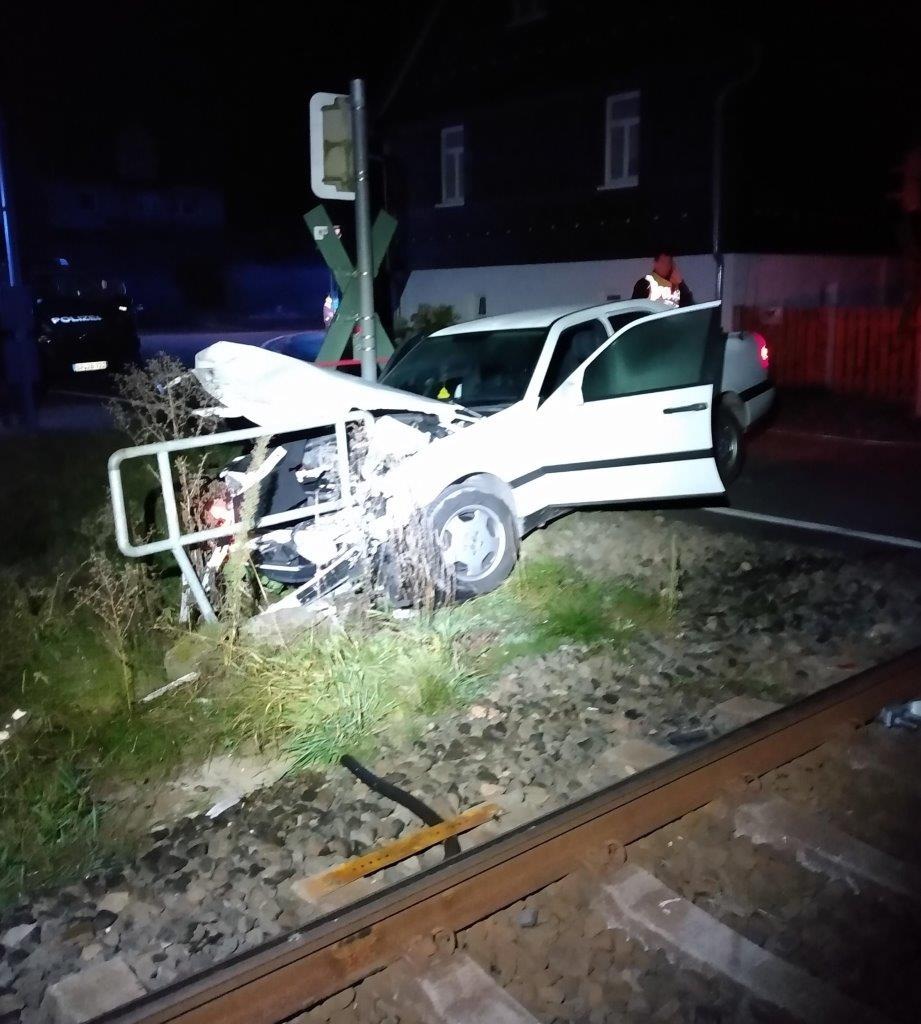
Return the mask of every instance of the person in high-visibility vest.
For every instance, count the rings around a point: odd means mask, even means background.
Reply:
[[[637,281],[632,294],[632,299],[651,299],[671,308],[685,307],[694,304],[694,298],[672,256],[666,252],[660,252],[655,257],[651,273]]]

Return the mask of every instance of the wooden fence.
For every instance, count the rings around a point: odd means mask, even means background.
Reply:
[[[837,392],[858,394],[898,402],[915,404],[921,401],[918,354],[921,343],[921,321],[907,329],[901,326],[902,310],[890,308],[843,308],[785,309],[773,311],[747,307],[737,307],[735,321],[739,329],[759,331],[769,345],[772,377],[779,386],[821,386]]]

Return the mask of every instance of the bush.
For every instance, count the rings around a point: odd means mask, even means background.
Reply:
[[[110,403],[109,408],[116,426],[137,445],[194,437],[214,432],[216,419],[195,414],[211,402],[194,376],[175,358],[160,354],[139,367],[133,367],[116,379],[117,399]],[[180,527],[185,532],[193,532],[210,526],[204,513],[211,499],[209,471],[215,456],[213,449],[198,449],[175,455],[171,458]],[[209,551],[199,546],[188,550],[188,555],[200,578],[204,576]],[[189,600],[183,586],[183,620],[188,616]],[[160,480],[153,461],[148,464],[153,480]],[[212,603],[217,604],[220,595],[212,592]]]
[[[137,633],[148,631],[157,624],[158,613],[155,590],[147,568],[143,563],[111,558],[101,551],[94,551],[84,566],[86,581],[76,592],[76,609],[85,608],[96,616],[103,628],[102,634],[120,666],[125,704],[129,710],[135,701],[135,671],[132,652]]]

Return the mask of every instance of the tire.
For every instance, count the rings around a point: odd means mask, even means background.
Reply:
[[[737,479],[741,472],[744,463],[745,447],[744,431],[734,413],[724,404],[720,404],[717,409],[713,428],[716,463],[723,485],[727,486]]]
[[[518,558],[519,540],[517,526],[512,512],[502,499],[484,489],[468,484],[458,484],[445,489],[430,507],[430,517],[438,548],[449,567],[453,566],[454,594],[457,600],[466,600],[495,590],[511,573]]]

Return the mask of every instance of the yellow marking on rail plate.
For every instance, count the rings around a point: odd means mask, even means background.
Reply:
[[[416,830],[391,842],[375,848],[369,853],[351,858],[334,867],[294,883],[292,889],[297,895],[306,900],[314,901],[338,888],[416,854],[455,836],[470,830],[492,819],[500,812],[501,808],[496,803],[486,803],[472,807],[456,816],[435,825]]]

